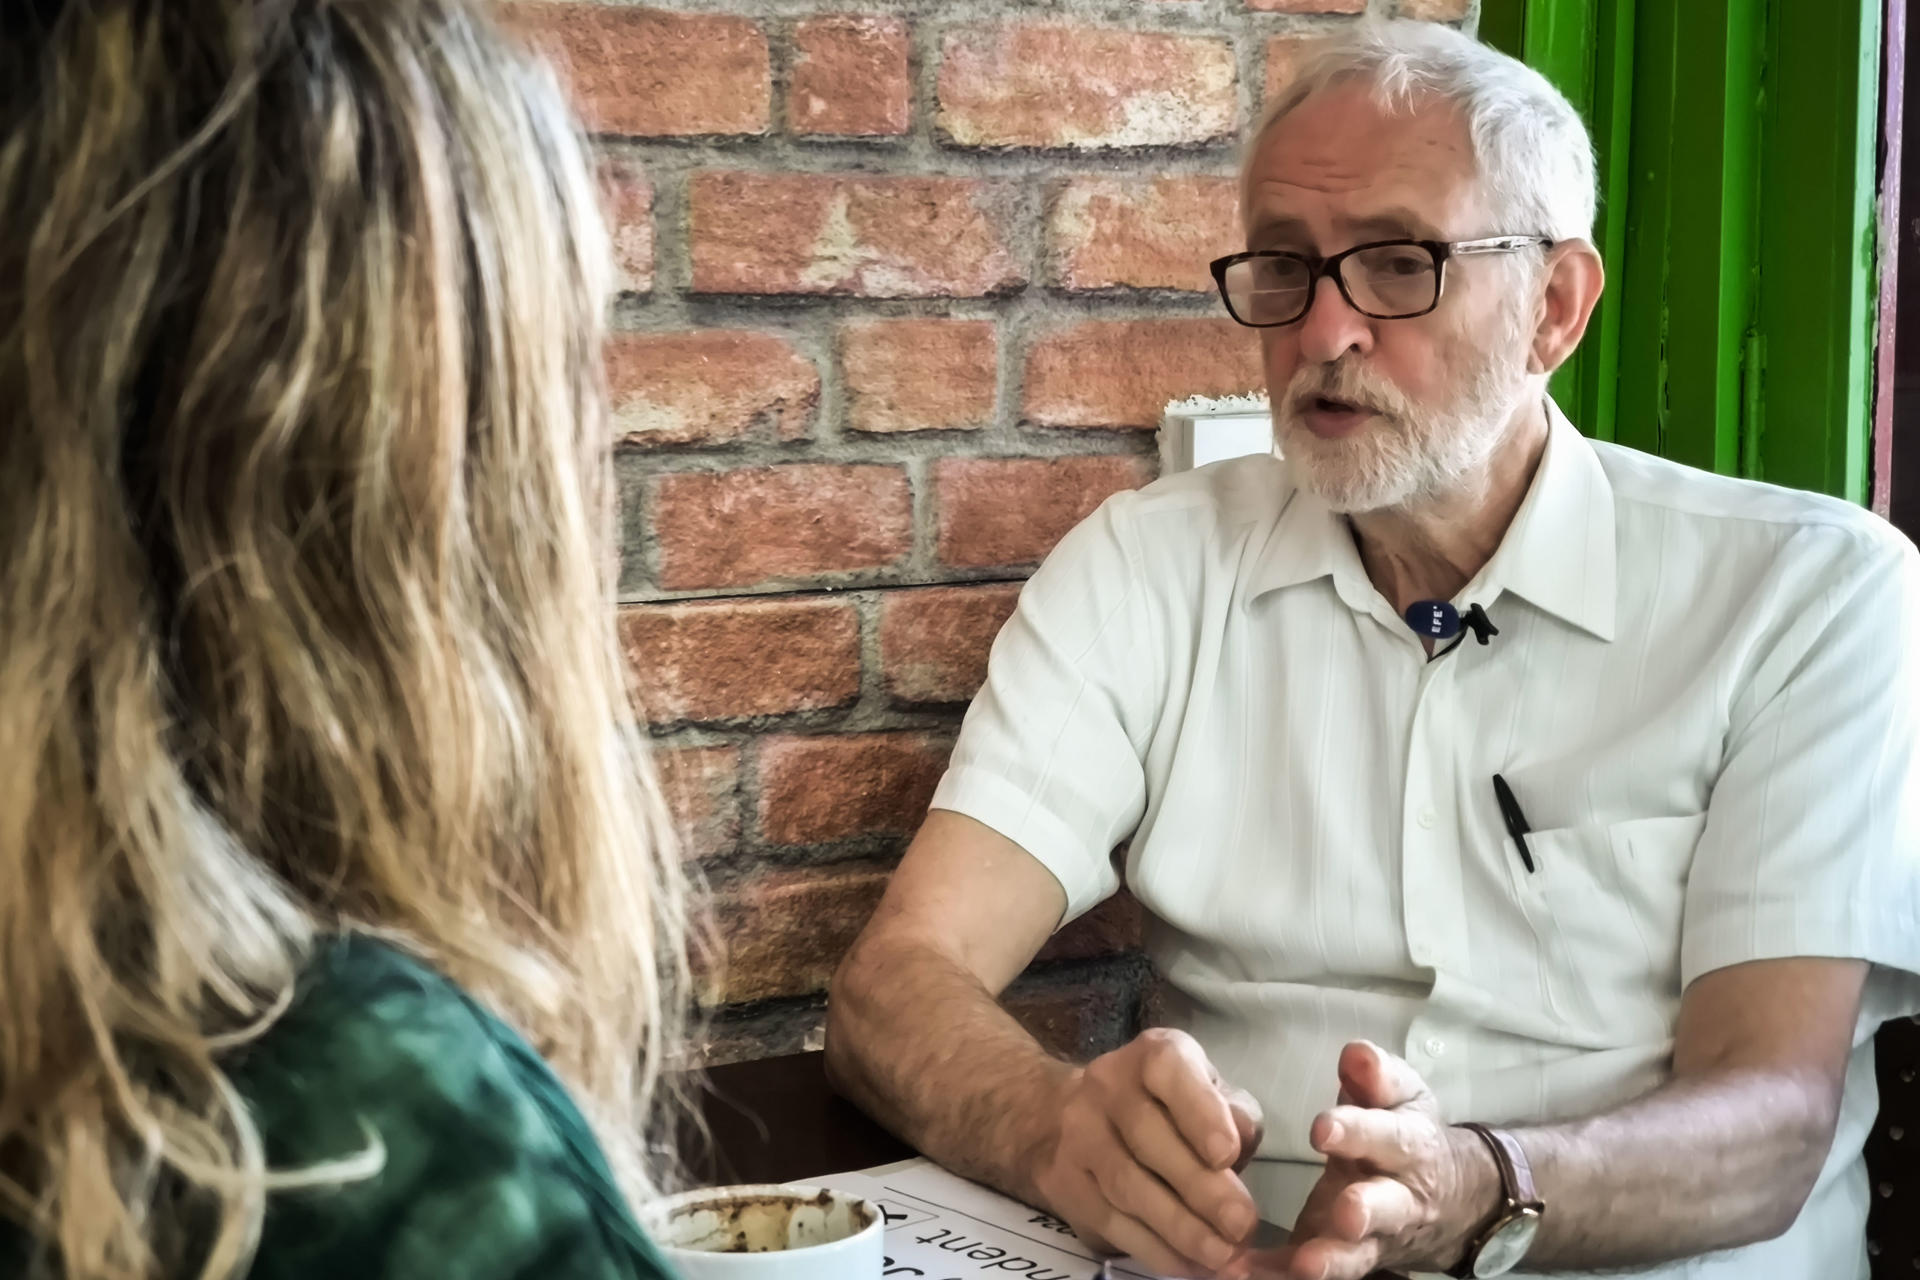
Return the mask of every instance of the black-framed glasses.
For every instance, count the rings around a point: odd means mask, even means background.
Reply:
[[[1297,322],[1309,311],[1320,278],[1331,275],[1347,304],[1362,314],[1375,319],[1413,318],[1434,311],[1443,293],[1446,262],[1454,257],[1513,252],[1537,245],[1552,246],[1556,241],[1543,236],[1506,236],[1453,242],[1401,239],[1364,243],[1325,258],[1269,249],[1232,254],[1211,262],[1210,268],[1229,313],[1238,323],[1251,327],[1270,327]]]

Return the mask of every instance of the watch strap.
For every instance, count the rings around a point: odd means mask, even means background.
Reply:
[[[1502,1210],[1508,1211],[1539,1203],[1530,1163],[1523,1149],[1510,1132],[1476,1122],[1466,1122],[1459,1126],[1475,1133],[1487,1144],[1493,1154],[1500,1173],[1505,1203]]]
[[[1538,1197],[1530,1163],[1522,1147],[1511,1133],[1476,1122],[1466,1122],[1457,1126],[1474,1133],[1485,1143],[1493,1155],[1501,1179],[1502,1201],[1498,1209],[1476,1233],[1465,1256],[1448,1275],[1464,1280],[1473,1276],[1476,1262],[1489,1240],[1512,1219],[1527,1209],[1537,1213],[1545,1209]]]

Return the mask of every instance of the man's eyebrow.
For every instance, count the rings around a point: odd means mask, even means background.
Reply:
[[[1408,209],[1397,207],[1379,211],[1362,218],[1340,220],[1342,226],[1364,233],[1384,232],[1390,234],[1423,238],[1439,238],[1436,230],[1425,218]]]
[[[1436,229],[1421,216],[1405,208],[1393,207],[1356,218],[1337,219],[1338,226],[1351,234],[1364,237],[1433,239],[1441,238]],[[1257,217],[1248,235],[1248,245],[1270,244],[1277,241],[1311,245],[1314,238],[1304,222],[1287,214]]]
[[[1284,241],[1310,245],[1312,237],[1304,222],[1288,216],[1270,216],[1256,219],[1248,235],[1249,245]]]

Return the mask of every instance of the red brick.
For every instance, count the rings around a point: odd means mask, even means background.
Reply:
[[[642,445],[712,443],[738,439],[768,419],[782,441],[808,436],[820,396],[820,379],[813,363],[780,336],[743,330],[702,330],[673,333],[615,335],[607,344],[606,357],[615,429],[623,443]]]
[[[737,848],[741,827],[739,796],[740,749],[733,746],[671,748],[657,752],[663,786],[687,857],[700,859]]]
[[[911,113],[907,25],[902,21],[874,15],[827,15],[799,22],[795,35],[796,56],[788,97],[788,127],[795,134],[872,136],[904,134],[909,128]]]
[[[1114,492],[1140,487],[1152,479],[1152,464],[1140,457],[1091,456],[1047,459],[943,459],[934,465],[934,486],[938,508],[938,556],[943,563],[957,567],[1014,566],[1039,562],[1063,535]]]
[[[840,334],[840,353],[848,398],[847,424],[863,433],[975,428],[989,424],[993,419],[997,376],[996,336],[993,322],[911,318],[848,324]]]
[[[767,132],[770,113],[770,61],[766,37],[758,25],[744,18],[587,3],[517,3],[503,6],[502,18],[561,64],[562,77],[570,84],[577,110],[591,131],[631,136],[758,135]]]
[[[1208,293],[1215,287],[1206,266],[1211,259],[1244,247],[1237,215],[1237,181],[1232,177],[1192,176],[1151,179],[1081,178],[1068,183],[1054,200],[1048,224],[1053,282],[1072,290],[1094,290],[1116,287],[1159,288]]]
[[[954,31],[945,37],[938,80],[939,126],[952,141],[962,146],[1069,148],[1079,150],[1204,143],[1233,136],[1239,119],[1233,50],[1225,39],[1080,26],[1019,24]]]
[[[624,160],[604,159],[599,168],[606,219],[613,246],[617,288],[623,292],[646,293],[651,291],[654,273],[654,238],[652,218],[653,189],[640,166]]]
[[[1259,391],[1265,382],[1254,332],[1225,319],[1181,318],[1177,319],[1084,322],[1046,335],[1031,350],[1026,368],[1023,414],[1027,421],[1053,427],[1158,428],[1167,402],[1196,395],[1215,396]]]
[[[723,721],[842,707],[859,697],[861,669],[859,619],[848,602],[811,599],[695,602],[630,606],[619,617],[623,642],[640,700],[649,720],[661,724],[683,721]]]
[[[1363,14],[1366,9],[1368,0],[1246,0],[1246,7],[1253,10],[1297,14]]]
[[[1278,36],[1268,39],[1265,48],[1265,72],[1263,104],[1271,104],[1278,98],[1295,73],[1301,53],[1312,37],[1303,36]]]
[[[1448,22],[1464,20],[1468,15],[1472,0],[1401,0],[1400,17]]]
[[[861,176],[706,171],[695,175],[690,184],[692,287],[698,293],[825,294],[876,297],[979,296],[1010,291],[1026,281],[1008,240],[1015,192],[1010,184],[958,178]]]
[[[758,758],[760,831],[768,844],[809,845],[869,835],[908,836],[920,826],[952,746],[949,740],[911,731],[843,735],[774,737],[761,741]]]
[[[1085,959],[1137,950],[1143,941],[1144,911],[1132,895],[1123,891],[1110,898],[1052,936],[1036,957],[1038,961]]]
[[[897,466],[802,464],[714,473],[679,473],[659,477],[651,487],[652,524],[660,547],[659,585],[668,589],[743,586],[895,565],[910,552],[912,537],[912,500],[905,471]]]
[[[888,593],[883,601],[880,626],[881,660],[886,690],[895,701],[912,704],[965,702],[971,699],[984,681],[992,642],[1016,606],[1020,588],[1012,583],[977,586],[902,590]]]
[[[714,914],[719,936],[725,940],[726,953],[720,971],[703,974],[701,998],[708,1005],[814,994],[824,991],[839,961],[877,905],[888,879],[888,870],[865,862],[810,869],[762,872],[742,882],[721,887],[714,895]]]

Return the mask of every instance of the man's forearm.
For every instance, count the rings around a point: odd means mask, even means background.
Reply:
[[[1696,1255],[1772,1238],[1790,1227],[1811,1190],[1831,1146],[1838,1100],[1825,1080],[1778,1071],[1730,1070],[1676,1081],[1611,1111],[1578,1121],[1514,1130],[1533,1166],[1539,1192],[1548,1208],[1526,1269],[1622,1267]],[[1489,1158],[1481,1174],[1494,1189]]]
[[[947,1167],[1034,1204],[1039,1200],[1030,1178],[1037,1148],[1049,1138],[1041,1118],[1055,1111],[1047,1105],[1077,1068],[1048,1054],[968,971],[930,949],[874,939],[857,948],[835,980],[828,1018],[827,1067],[835,1086],[917,1149]]]

